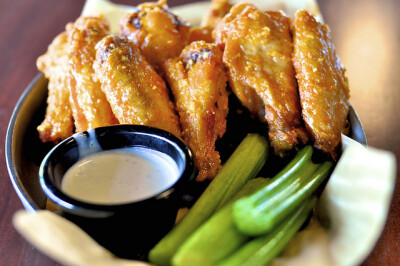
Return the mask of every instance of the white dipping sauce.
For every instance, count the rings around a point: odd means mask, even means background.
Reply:
[[[108,151],[104,151],[85,157],[77,162],[66,172],[62,181],[62,190],[68,195],[79,200],[90,203],[105,204],[118,204],[131,202],[145,199],[153,196],[163,191],[173,185],[179,176],[179,171],[176,162],[169,156],[161,152],[141,147],[130,147]]]

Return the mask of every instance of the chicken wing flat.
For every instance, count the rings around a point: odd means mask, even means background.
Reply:
[[[242,105],[248,109],[253,116],[258,117],[261,121],[266,122],[265,117],[265,108],[264,104],[262,100],[254,89],[247,83],[242,81],[240,75],[236,75],[229,73],[235,69],[228,69],[228,75],[229,83],[231,88],[242,104]],[[228,33],[229,34],[234,30],[232,21],[238,17],[241,13],[248,5],[246,4],[241,4],[233,6],[230,11],[228,15],[226,15],[220,23],[218,23],[212,33],[213,37],[221,49],[224,49]]]
[[[78,132],[84,131],[90,128],[112,125],[118,123],[104,94],[101,89],[101,84],[93,80],[94,71],[92,65],[95,59],[96,52],[95,47],[96,43],[108,34],[109,27],[106,21],[101,18],[93,17],[80,17],[74,24],[69,35],[69,47],[68,52],[69,60],[68,67],[70,99],[76,130]]]
[[[168,8],[165,0],[162,0],[156,3],[144,3],[138,6],[138,10],[134,12],[128,13],[120,20],[120,34],[131,40],[139,47],[147,61],[159,72],[161,64],[167,59],[173,57],[177,57],[185,46],[189,35],[189,24],[188,24],[180,18],[172,13]]]
[[[217,173],[221,165],[219,153],[215,149],[215,143],[218,137],[222,137],[226,129],[226,118],[228,111],[228,96],[226,88],[226,84],[227,80],[222,60],[222,51],[214,44],[208,44],[203,41],[198,41],[190,44],[183,50],[179,58],[176,58],[167,60],[164,66],[167,81],[173,93],[183,131],[182,136],[194,153],[199,174],[196,180],[201,181],[208,179],[212,179]]]
[[[108,36],[98,43],[96,59],[94,66],[96,78],[101,82],[103,90],[114,112],[120,123],[125,124],[138,124],[151,126],[166,130],[177,136],[181,136],[179,121],[178,117],[175,113],[174,106],[169,97],[167,88],[165,83],[146,60],[136,45],[124,37]]]
[[[223,60],[228,69],[229,79],[232,90],[243,104],[255,115],[265,114],[265,118],[269,126],[269,137],[276,154],[283,156],[300,142],[305,143],[308,137],[301,121],[299,98],[291,56],[293,47],[290,29],[290,19],[279,12],[262,12],[250,4],[239,4],[232,7],[231,11],[219,24],[215,30],[217,41],[224,49]],[[262,109],[260,99],[264,107]]]
[[[73,125],[72,112],[69,101],[69,92],[67,84],[67,62],[68,58],[67,54],[68,38],[67,32],[61,32],[50,44],[46,53],[37,59],[37,68],[42,71],[49,80],[48,87],[47,107],[44,121],[37,127],[40,139],[44,142],[50,141],[56,143],[72,135],[73,131]]]
[[[328,27],[317,22],[313,16],[307,11],[302,10],[295,13],[294,26],[294,54],[293,61],[296,70],[303,116],[307,129],[311,132],[315,142],[315,146],[328,154],[335,160],[338,155],[337,151],[341,140],[341,131],[346,128],[349,109],[349,99],[350,95],[349,90],[348,81],[345,75],[345,70],[336,54],[334,46],[331,40],[330,32]]]

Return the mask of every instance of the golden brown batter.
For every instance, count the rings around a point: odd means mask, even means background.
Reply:
[[[227,80],[222,60],[222,52],[215,44],[208,44],[203,41],[198,41],[190,44],[183,50],[179,58],[169,59],[165,64],[165,70],[166,78],[174,95],[176,107],[178,111],[183,130],[182,136],[194,153],[199,174],[196,180],[201,181],[213,178],[217,173],[221,165],[219,153],[215,149],[215,143],[218,138],[222,137],[226,129],[226,118],[228,111],[228,97],[226,89],[226,82]]]
[[[68,42],[67,41],[68,37],[67,32],[62,32],[50,44],[46,53],[37,59],[37,68],[42,71],[49,80],[48,87],[47,107],[44,121],[37,128],[40,139],[44,142],[50,141],[55,143],[72,135],[73,131],[73,126],[72,111],[69,102],[69,92],[67,84],[67,62],[68,58],[67,53]]]
[[[295,74],[291,59],[292,53],[292,41],[290,29],[290,20],[281,13],[271,11],[263,12],[250,4],[238,4],[233,6],[230,12],[221,22],[215,30],[216,41],[224,48],[223,60],[228,69],[229,80],[232,89],[242,103],[246,107],[256,116],[262,116],[265,110],[265,119],[268,123],[271,145],[277,154],[283,155],[294,147],[300,142],[305,143],[308,139],[301,122],[299,98],[296,85]]]
[[[317,22],[309,12],[302,10],[295,13],[294,26],[294,55],[293,59],[298,81],[303,118],[308,129],[312,134],[315,141],[314,145],[318,148],[329,154],[332,158],[337,159],[342,130],[346,128],[349,109],[349,89],[347,77],[345,75],[345,70],[335,52],[334,46],[331,40],[330,32],[328,27]]]
[[[166,59],[178,56],[186,44],[189,36],[189,25],[180,18],[172,13],[168,8],[166,4],[166,0],[162,0],[156,3],[144,3],[138,6],[138,11],[126,14],[121,20],[120,25],[120,34],[131,40],[139,47],[147,61],[160,73],[160,66]]]
[[[75,121],[76,132],[80,132],[92,128],[111,125],[118,123],[111,110],[110,106],[104,94],[101,89],[101,84],[93,80],[94,71],[92,65],[95,59],[96,52],[95,47],[96,43],[108,34],[109,27],[106,21],[101,18],[93,17],[79,17],[76,21],[71,29],[69,36],[69,47],[68,51],[69,61],[68,68],[70,97],[70,101]]]
[[[121,124],[136,124],[152,126],[166,130],[178,136],[181,134],[178,117],[175,113],[173,104],[169,97],[167,88],[165,83],[145,59],[141,52],[132,42],[125,38],[114,36],[106,36],[97,46],[97,51],[96,60],[93,66],[95,70],[96,76],[102,85],[101,87],[105,94],[110,104],[115,115]]]

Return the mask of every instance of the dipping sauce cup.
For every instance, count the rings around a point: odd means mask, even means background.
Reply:
[[[184,189],[194,180],[195,170],[192,153],[181,139],[165,131],[145,126],[133,125],[117,125],[113,126],[98,128],[75,134],[54,147],[43,160],[39,172],[40,184],[47,197],[60,208],[60,214],[79,226],[96,240],[100,244],[119,257],[134,259],[145,259],[147,253],[172,227],[174,223]],[[174,167],[177,171],[177,178],[156,192],[150,192],[148,196],[141,195],[139,199],[128,202],[105,204],[107,203],[97,203],[79,199],[64,191],[62,185],[66,172],[79,161],[95,154],[117,150],[123,148],[131,148],[148,149],[160,152],[170,158],[169,162],[175,163]],[[134,179],[137,172],[134,168],[130,174]]]

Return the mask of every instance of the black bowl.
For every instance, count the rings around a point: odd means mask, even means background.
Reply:
[[[135,125],[118,125],[93,129],[76,134],[57,145],[46,155],[40,167],[39,174],[41,186],[47,197],[59,207],[63,216],[75,223],[88,233],[100,244],[118,256],[124,258],[143,259],[149,249],[157,243],[173,226],[177,212],[181,204],[181,200],[184,189],[194,178],[195,170],[192,153],[182,140],[165,131],[151,127]],[[94,137],[100,147],[84,149],[85,156],[102,151],[131,147],[143,147],[155,150],[168,155],[176,162],[180,175],[175,183],[160,193],[142,200],[124,204],[103,205],[90,203],[78,200],[67,195],[61,189],[62,180],[66,171],[83,156],[79,152],[78,143],[89,147]]]

